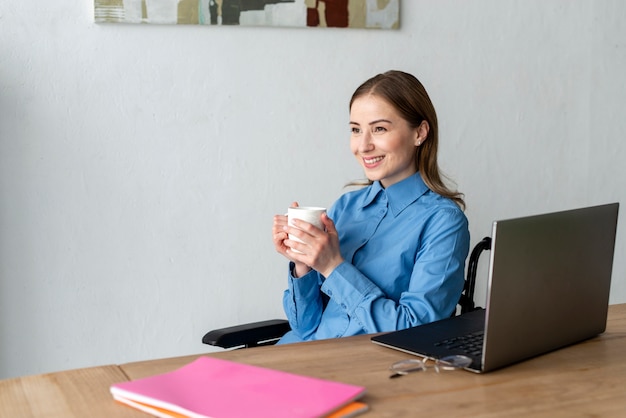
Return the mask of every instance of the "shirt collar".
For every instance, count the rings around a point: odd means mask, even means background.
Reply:
[[[415,174],[393,185],[386,189],[381,185],[379,181],[374,182],[370,187],[369,192],[364,196],[363,205],[365,207],[373,203],[381,193],[385,193],[392,213],[396,216],[409,205],[415,201],[429,190],[419,173]]]

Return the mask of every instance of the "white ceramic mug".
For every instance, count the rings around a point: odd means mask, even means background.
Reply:
[[[321,220],[321,215],[326,212],[326,208],[318,207],[289,207],[287,212],[288,220],[288,224],[293,227],[293,219],[299,219],[307,222],[319,228],[320,229],[324,230],[324,226]],[[289,237],[291,240],[303,242],[296,237],[290,234]],[[295,252],[299,252],[298,250],[292,249]]]

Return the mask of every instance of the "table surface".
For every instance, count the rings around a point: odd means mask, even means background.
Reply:
[[[369,335],[295,344],[225,351],[206,355],[290,372],[365,386],[368,392],[362,399],[371,408],[363,417],[436,416],[526,417],[591,416],[626,416],[626,304],[610,306],[606,333],[589,340],[489,373],[480,375],[464,371],[416,373],[390,380],[388,368],[395,361],[412,357],[404,353],[373,344]],[[108,388],[113,383],[163,373],[184,366],[199,356],[188,356],[80,369],[4,380],[0,381],[0,417],[145,417],[149,415],[114,402]]]

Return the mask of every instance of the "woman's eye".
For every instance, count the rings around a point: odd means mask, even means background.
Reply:
[[[353,134],[357,134],[360,133],[360,129],[357,127],[351,127],[351,131]]]
[[[381,126],[376,126],[378,127],[374,127],[373,132],[378,133],[382,132],[386,132],[386,128],[385,128]]]

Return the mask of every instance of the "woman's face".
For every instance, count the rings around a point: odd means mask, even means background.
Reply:
[[[416,173],[416,148],[426,139],[428,132],[428,122],[423,122],[418,128],[412,128],[407,121],[403,119],[391,104],[377,96],[369,94],[358,98],[354,101],[350,110],[351,144],[351,150],[363,168],[368,179],[372,181],[379,181],[386,188]]]

